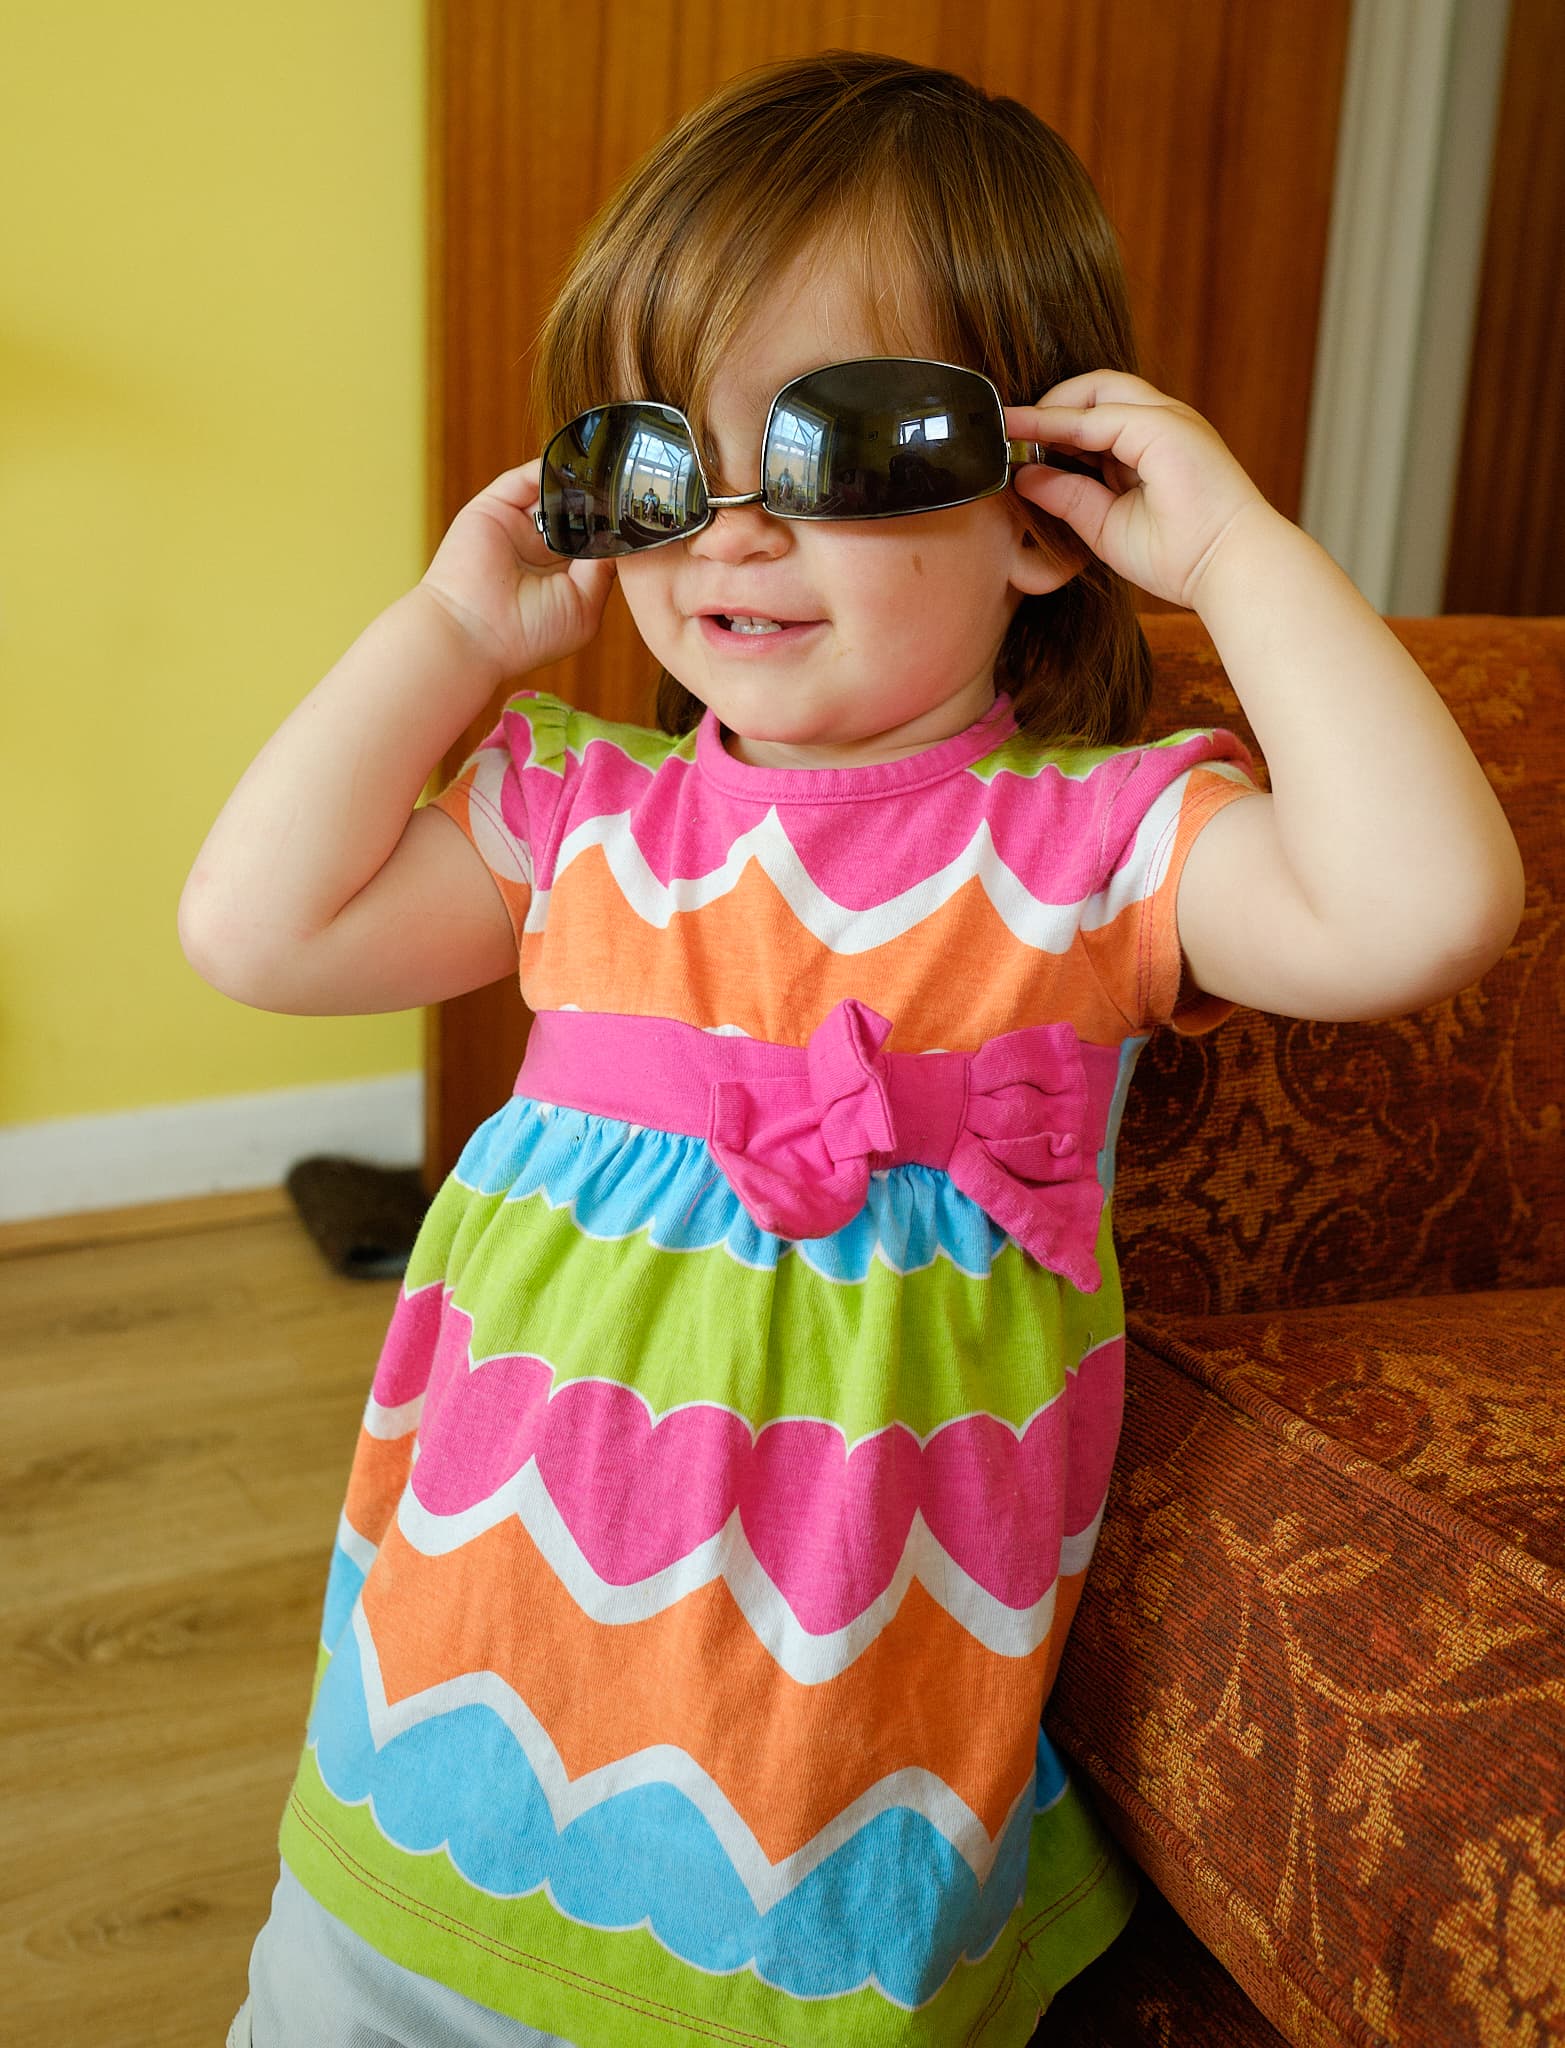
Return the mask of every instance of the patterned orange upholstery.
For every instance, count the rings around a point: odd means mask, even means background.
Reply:
[[[1126,1416],[1103,1532],[1045,1721],[1091,1782],[1101,1811],[1180,1914],[1291,2043],[1526,2048],[1565,2039],[1565,783],[1565,621],[1471,617],[1389,621],[1441,694],[1504,803],[1528,871],[1527,915],[1505,959],[1471,989],[1412,1017],[1325,1025],[1241,1010],[1206,1037],[1159,1032],[1139,1062],[1120,1142],[1115,1214],[1128,1315]],[[1171,613],[1146,619],[1160,675],[1150,732],[1218,722],[1256,742],[1197,618]]]

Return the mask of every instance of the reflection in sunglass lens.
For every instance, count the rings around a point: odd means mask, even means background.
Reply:
[[[675,409],[645,402],[610,404],[578,416],[551,439],[542,461],[540,503],[549,546],[557,552],[583,558],[618,556],[674,538],[703,524],[709,508],[686,423]]]
[[[958,505],[1004,486],[1008,452],[1001,411],[990,383],[971,371],[908,359],[869,359],[810,372],[780,393],[772,412],[763,461],[764,502],[769,510],[798,517],[871,517]]]

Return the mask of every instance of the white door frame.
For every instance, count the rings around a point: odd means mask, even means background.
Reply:
[[[1441,609],[1487,220],[1493,154],[1511,0],[1354,0],[1299,523],[1330,553],[1383,615],[1433,615]]]

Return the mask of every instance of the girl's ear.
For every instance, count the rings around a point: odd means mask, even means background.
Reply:
[[[1006,506],[1011,518],[1011,557],[1008,569],[1008,579],[1012,587],[1025,596],[1045,594],[1060,587],[1077,574],[1084,564],[1079,550],[1056,549],[1040,537],[1024,514],[1013,503]]]

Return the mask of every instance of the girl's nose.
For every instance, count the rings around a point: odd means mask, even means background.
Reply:
[[[767,560],[779,556],[792,544],[788,521],[773,516],[757,503],[716,509],[709,524],[687,542],[687,547],[702,558],[728,562],[759,557]]]

